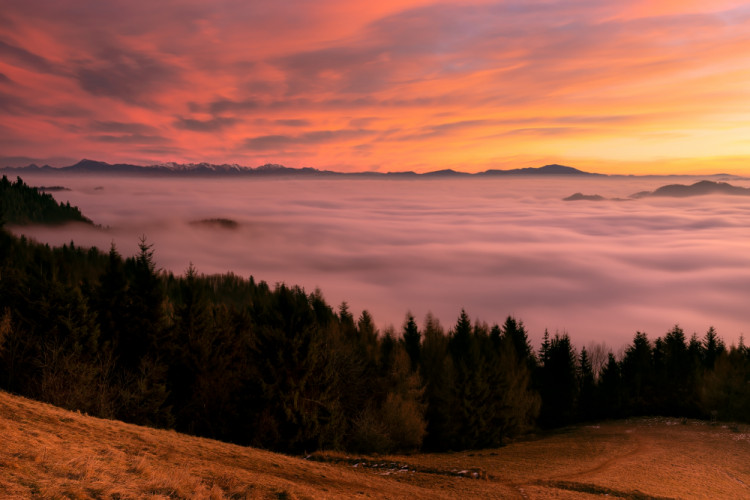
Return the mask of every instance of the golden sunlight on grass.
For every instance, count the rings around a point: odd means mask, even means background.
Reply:
[[[749,427],[659,418],[619,421],[573,427],[541,437],[523,440],[495,450],[383,457],[356,457],[338,453],[319,453],[309,460],[174,433],[89,417],[0,392],[0,497],[5,498],[286,498],[605,498],[747,498],[750,494],[750,432]],[[486,479],[471,479],[472,474]]]

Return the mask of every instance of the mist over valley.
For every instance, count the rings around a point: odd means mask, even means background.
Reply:
[[[677,323],[689,334],[702,335],[712,324],[728,343],[736,342],[748,326],[746,287],[750,279],[750,197],[711,195],[686,198],[646,197],[623,204],[614,200],[675,183],[693,184],[699,178],[619,177],[521,177],[444,179],[270,178],[148,178],[25,172],[24,179],[29,185],[65,187],[53,193],[56,199],[77,206],[101,228],[72,225],[56,228],[37,226],[11,228],[16,232],[56,246],[70,241],[107,250],[112,242],[123,255],[135,254],[141,234],[153,244],[158,267],[182,275],[192,261],[198,272],[209,274],[231,272],[271,283],[298,284],[310,292],[319,287],[330,304],[348,303],[352,311],[369,310],[380,327],[401,325],[408,310],[420,321],[430,311],[445,325],[452,324],[462,308],[483,322],[501,322],[509,313],[524,321],[536,346],[545,330],[569,333],[578,345],[603,341],[616,350],[630,341],[637,330],[658,337]],[[595,193],[605,198],[595,203],[570,203],[562,200],[572,192]],[[731,179],[734,186],[750,187],[748,180]]]

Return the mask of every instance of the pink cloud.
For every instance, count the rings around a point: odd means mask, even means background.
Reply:
[[[625,139],[636,142],[653,131],[678,133],[685,128],[684,144],[697,144],[719,127],[729,129],[728,138],[743,135],[750,98],[744,54],[750,50],[747,34],[750,16],[742,3],[573,1],[382,2],[365,7],[338,0],[312,2],[303,0],[266,4],[234,1],[94,2],[11,2],[4,7],[0,41],[0,115],[11,139],[4,145],[6,158],[36,154],[41,158],[86,156],[111,161],[207,161],[254,164],[269,161],[322,168],[420,170],[445,168],[482,169],[517,157],[566,160],[595,141]],[[636,160],[647,164],[657,156],[676,169],[679,161],[672,141],[653,142]],[[92,123],[137,123],[151,132],[101,132]],[[746,147],[729,139],[716,146],[726,156],[746,155]],[[595,157],[604,168],[617,169],[617,151]],[[345,128],[366,119],[368,134],[345,133]],[[718,166],[718,152],[699,156]],[[326,140],[309,139],[328,132]]]

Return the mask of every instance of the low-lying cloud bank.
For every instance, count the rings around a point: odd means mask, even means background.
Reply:
[[[750,198],[713,196],[684,199],[644,198],[632,202],[566,203],[561,198],[575,190],[616,198],[665,185],[664,179],[645,178],[575,179],[350,180],[276,179],[259,180],[153,179],[36,176],[23,179],[31,185],[61,185],[72,189],[54,194],[61,201],[68,200],[106,230],[77,227],[15,229],[41,241],[56,244],[94,245],[107,249],[112,241],[125,256],[135,253],[140,234],[148,236],[160,267],[182,274],[191,261],[201,273],[231,272],[275,283],[299,284],[309,291],[319,287],[332,306],[346,300],[355,314],[366,307],[381,326],[392,324],[399,328],[408,310],[421,319],[430,310],[446,325],[453,324],[462,307],[477,320],[500,323],[511,313],[525,322],[536,345],[545,329],[569,332],[578,346],[594,340],[606,342],[616,350],[640,330],[656,338],[676,323],[701,337],[712,324],[728,342],[735,342],[750,324],[746,301],[750,279]],[[732,181],[746,187],[749,181]]]

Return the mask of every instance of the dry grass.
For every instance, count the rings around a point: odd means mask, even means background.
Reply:
[[[407,461],[417,467],[442,469],[482,467],[492,482],[513,486],[522,498],[585,498],[594,497],[625,498],[686,498],[727,499],[750,498],[750,427],[742,425],[712,425],[704,421],[661,418],[640,418],[573,427],[546,436],[517,442],[500,449],[447,454],[426,454],[388,458]]]
[[[214,441],[89,417],[0,392],[0,498],[184,498],[211,499],[234,498],[529,498],[750,498],[750,434],[747,428],[667,419],[639,419],[576,427],[542,437],[521,441],[499,449],[447,454],[422,454],[353,460],[340,453],[326,453],[319,456],[333,463],[317,462]],[[475,480],[454,475],[459,471],[484,471],[489,476],[487,480]]]
[[[0,392],[0,498],[111,498],[115,499],[166,498],[213,499],[232,498],[265,498],[282,499],[362,497],[367,498],[450,498],[449,494],[416,484],[402,483],[357,468],[321,463],[245,447],[112,421],[94,418]],[[470,481],[481,488],[467,487],[467,493],[481,495],[487,483]],[[445,478],[455,488],[468,481],[460,478]]]

